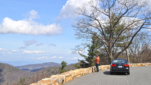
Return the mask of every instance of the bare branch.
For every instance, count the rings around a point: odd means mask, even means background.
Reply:
[[[137,34],[142,28],[144,26],[145,22],[144,22],[139,29],[132,37],[130,41],[126,47],[114,57],[117,58],[123,51],[127,49],[132,42],[134,38]]]

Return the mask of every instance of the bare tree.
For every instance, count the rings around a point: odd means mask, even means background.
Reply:
[[[87,39],[94,34],[96,34],[96,37],[102,42],[106,52],[107,52],[109,60],[110,61],[115,58],[116,58],[128,48],[132,42],[135,36],[144,28],[149,28],[149,27],[151,24],[150,19],[151,21],[151,12],[148,8],[149,5],[147,4],[146,0],[104,0],[94,0],[84,5],[83,7],[79,7],[76,12],[79,16],[76,21],[73,25],[76,29],[76,36],[79,38],[83,38]],[[118,53],[113,54],[113,50],[116,49],[116,46],[115,46],[118,41],[123,34],[128,31],[132,31],[131,32],[127,45],[122,49],[118,49]],[[124,24],[124,26],[122,29],[118,30],[117,31],[117,26],[119,23],[120,21],[120,24]],[[115,14],[117,16],[116,19],[113,19],[113,16],[111,16]],[[116,34],[116,38],[115,36]]]
[[[149,61],[151,61],[151,56],[150,58],[151,52],[150,45],[151,41],[150,43],[150,37],[149,33],[145,33],[147,32],[143,33],[139,33],[138,36],[135,37],[132,44],[130,45],[129,50],[129,51],[131,58],[130,57],[131,62],[136,63],[140,62],[142,63],[146,62],[145,63]]]

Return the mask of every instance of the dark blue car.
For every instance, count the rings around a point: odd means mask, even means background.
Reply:
[[[110,70],[110,74],[113,74],[114,72],[127,73],[129,76],[130,72],[130,68],[128,63],[127,60],[123,59],[113,59],[111,63]]]

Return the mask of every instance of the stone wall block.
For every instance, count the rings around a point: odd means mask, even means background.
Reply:
[[[52,78],[44,78],[46,79],[41,79],[43,80],[38,81],[38,85],[47,85],[55,83],[55,81],[53,80],[50,79]]]
[[[36,83],[31,83],[33,84],[29,84],[32,85],[39,85]]]

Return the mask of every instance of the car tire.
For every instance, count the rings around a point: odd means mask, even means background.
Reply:
[[[130,72],[127,72],[127,75],[130,75]]]
[[[111,76],[112,74],[114,73],[110,71]]]

